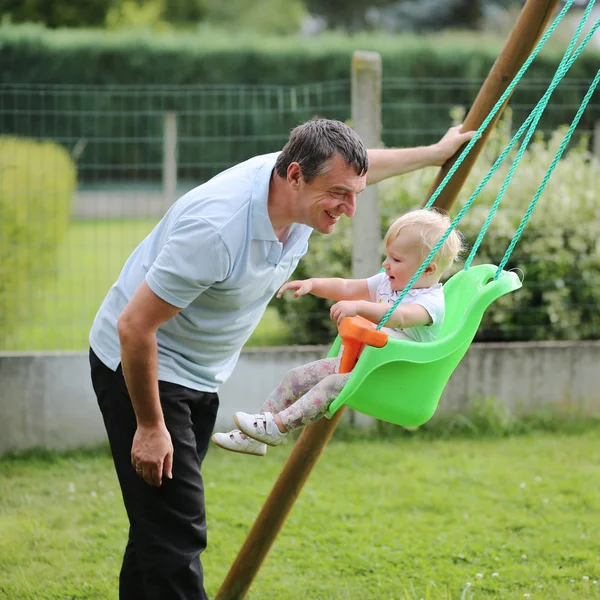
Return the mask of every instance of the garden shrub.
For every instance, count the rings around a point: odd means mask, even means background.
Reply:
[[[39,290],[55,266],[56,253],[67,229],[72,198],[76,185],[76,168],[70,156],[63,147],[51,142],[43,142],[0,136],[0,348],[4,347],[9,336],[21,319],[25,318]]]

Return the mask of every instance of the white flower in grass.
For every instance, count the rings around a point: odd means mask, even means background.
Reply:
[[[596,585],[598,583],[597,580],[593,580],[593,584]]]
[[[521,488],[525,488],[526,487],[526,483],[524,482],[523,481],[520,485]]]
[[[549,501],[548,498],[543,498],[543,502],[546,503],[550,502]]]
[[[522,554],[521,558],[524,560],[527,559],[527,555],[526,554]]]
[[[75,493],[75,487],[74,483],[70,482],[68,486],[68,490],[71,494]]]
[[[495,572],[494,571],[491,575],[491,577],[498,577],[499,575],[499,573]]]
[[[541,482],[542,480],[543,479],[539,476],[536,476],[535,479],[536,482]]]
[[[97,492],[95,491],[91,491],[90,493],[90,497],[94,499],[97,498]]]
[[[587,576],[583,576],[583,580],[587,582],[588,580],[589,582],[589,577]]]
[[[526,598],[529,598],[530,596],[530,594],[529,593],[525,593],[522,595]]]
[[[479,573],[477,573],[476,576],[477,579],[481,579],[483,578],[483,574]]]

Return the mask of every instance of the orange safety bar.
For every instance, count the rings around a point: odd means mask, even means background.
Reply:
[[[387,333],[375,329],[375,325],[370,321],[359,316],[344,318],[338,328],[344,349],[341,359],[339,373],[348,373],[353,369],[365,345],[381,348],[387,343],[388,337]]]

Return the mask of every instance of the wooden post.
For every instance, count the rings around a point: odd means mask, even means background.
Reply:
[[[523,8],[502,52],[494,64],[465,119],[463,126],[463,131],[476,130],[483,122],[529,56],[543,34],[560,0],[528,0]],[[501,115],[509,99],[501,108],[445,187],[435,201],[434,206],[449,211],[498,119]],[[434,183],[430,189],[424,203],[430,198],[464,149],[464,145],[441,168]]]
[[[303,486],[344,413],[343,409],[337,412],[331,420],[323,419],[304,429],[239,553],[214,600],[240,600],[244,598],[261,565],[280,530]],[[472,120],[467,129],[473,129],[476,115],[483,120],[512,79],[511,74],[515,74],[525,61],[541,34],[559,0],[528,0],[505,47],[492,70],[494,74],[492,83],[488,83],[491,73],[476,100],[470,113]],[[444,196],[444,206],[449,209],[462,185],[478,153],[472,153],[472,160],[463,167],[462,178],[455,177],[456,182],[452,187],[452,193]]]
[[[172,203],[176,201],[177,175],[177,125],[176,114],[173,112],[167,112],[164,116],[163,155],[163,200],[166,208],[170,207]]]
[[[352,61],[352,127],[359,135],[367,148],[376,148],[381,147],[382,122],[381,117],[382,63],[380,54],[375,52],[354,51]],[[356,212],[352,221],[353,233],[352,260],[352,278],[366,278],[379,271],[381,264],[381,227],[378,203],[378,185],[370,185],[362,193],[356,207]],[[352,410],[349,413],[350,423],[365,428],[373,423],[374,419]]]
[[[355,51],[352,60],[352,122],[354,130],[358,133],[367,148],[376,148],[381,146],[381,97],[382,75],[381,56],[375,52]],[[367,187],[361,195],[356,207],[356,212],[353,224],[352,278],[366,278],[378,271],[381,265],[380,245],[381,239],[380,220],[378,206],[378,190],[376,184]]]

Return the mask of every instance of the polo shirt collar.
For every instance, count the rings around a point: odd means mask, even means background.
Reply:
[[[268,214],[268,202],[269,186],[275,162],[274,160],[269,160],[264,162],[257,172],[254,183],[252,192],[251,223],[251,234],[253,239],[269,241],[279,241],[275,234],[273,227]]]

